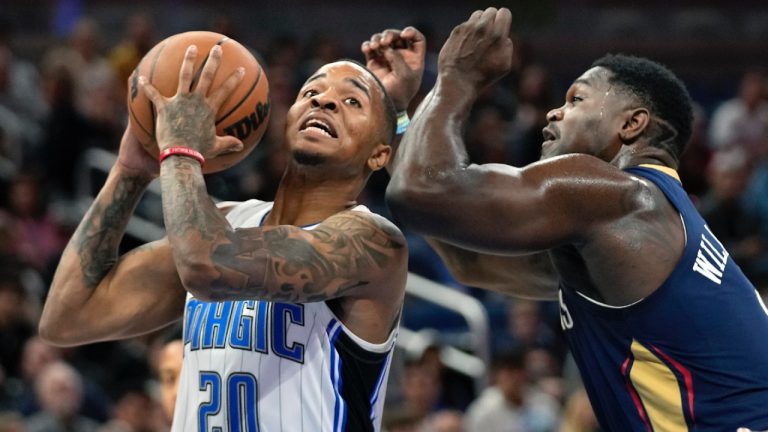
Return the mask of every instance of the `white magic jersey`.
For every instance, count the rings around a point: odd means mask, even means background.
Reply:
[[[371,344],[357,337],[336,318],[325,302],[300,304],[271,302],[258,300],[215,302],[202,302],[188,295],[184,315],[184,356],[173,423],[173,432],[211,431],[215,432],[298,431],[314,432],[379,431],[390,362],[396,334],[395,329],[384,344]],[[259,227],[271,209],[272,203],[250,200],[239,204],[228,213],[227,218],[234,227]],[[369,211],[363,205],[354,210]]]

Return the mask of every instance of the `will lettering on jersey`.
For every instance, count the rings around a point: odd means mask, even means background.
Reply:
[[[693,270],[719,285],[722,283],[722,279],[729,255],[723,246],[706,225],[704,226],[706,230],[702,233],[699,247],[695,261],[693,266]]]
[[[231,348],[257,352],[265,354],[272,353],[284,358],[300,363],[304,363],[304,344],[289,340],[288,331],[291,325],[304,326],[304,306],[300,304],[271,302],[250,300],[241,301],[205,302],[190,298],[186,305],[184,339],[185,345],[190,344],[190,351],[213,349],[222,349],[227,346]]]

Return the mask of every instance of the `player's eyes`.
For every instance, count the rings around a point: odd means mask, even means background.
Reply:
[[[358,99],[357,99],[353,97],[350,97],[345,99],[345,103],[356,107],[360,107],[362,106]]]
[[[579,96],[574,95],[573,97],[572,95],[569,102],[573,104],[577,102],[583,101],[583,98]]]
[[[302,95],[304,97],[311,97],[316,95],[319,94],[315,89],[309,89],[305,91],[304,92]]]

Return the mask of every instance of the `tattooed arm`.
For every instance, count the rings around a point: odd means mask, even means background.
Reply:
[[[118,258],[118,248],[133,210],[157,170],[157,162],[148,156],[127,130],[121,145],[118,161],[112,169],[105,184],[81,222],[66,248],[58,265],[39,324],[40,335],[51,344],[72,345],[129,337],[145,333],[168,324],[181,316],[185,294],[177,275],[167,240],[150,243]]]
[[[206,192],[198,162],[191,159],[180,157],[163,163],[161,170],[165,221],[177,266],[184,285],[195,297],[206,300],[225,300],[259,298],[278,301],[309,302],[349,296],[363,297],[401,295],[395,292],[381,292],[374,287],[387,278],[395,279],[404,273],[407,253],[403,236],[393,224],[378,215],[347,210],[331,217],[311,231],[292,226],[235,229],[216,211]]]
[[[243,229],[233,229],[225,218],[217,211],[206,190],[201,165],[194,159],[183,156],[173,156],[164,160],[160,168],[164,219],[175,262],[184,287],[198,298],[205,300],[245,299],[256,298],[302,302],[352,296],[388,296],[378,283],[386,279],[402,287],[405,279],[406,248],[402,235],[392,224],[379,216],[349,211],[330,217],[314,230],[308,231],[292,226]],[[156,131],[161,150],[178,145],[192,147],[208,158],[241,145],[234,137],[216,137],[213,114],[242,79],[241,71],[235,72],[219,87],[208,92],[214,74],[221,59],[221,48],[215,45],[211,51],[197,86],[192,91],[193,65],[197,54],[195,46],[188,48],[182,66],[176,96],[164,98],[144,77],[140,77],[140,85],[157,108],[158,116]],[[402,289],[396,293],[402,299]]]

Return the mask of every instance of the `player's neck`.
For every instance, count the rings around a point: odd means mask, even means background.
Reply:
[[[643,164],[659,165],[668,167],[674,169],[678,169],[678,162],[670,153],[660,148],[649,146],[625,146],[617,155],[611,163],[616,166],[622,169]]]
[[[289,171],[284,176],[279,185],[271,212],[265,221],[265,225],[275,225],[286,224],[300,226],[315,224],[339,212],[356,206],[355,200],[361,188],[356,182],[348,181],[322,180],[294,174]]]

